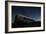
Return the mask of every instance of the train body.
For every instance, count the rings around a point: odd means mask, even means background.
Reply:
[[[13,27],[33,27],[37,26],[35,27],[40,26],[40,21],[39,23],[34,21],[34,20],[29,17],[23,15],[17,14],[15,17],[14,23]]]

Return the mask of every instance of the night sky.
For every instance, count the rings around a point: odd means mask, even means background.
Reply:
[[[41,8],[39,7],[30,7],[18,6],[12,6],[12,22],[14,22],[14,17],[15,19],[16,14],[21,14],[29,17],[35,20],[36,21],[40,21],[41,19]]]

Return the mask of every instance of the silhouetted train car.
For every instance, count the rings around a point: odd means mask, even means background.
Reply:
[[[36,25],[40,23],[37,23],[32,19],[29,17],[19,14],[18,13],[15,17],[14,23],[14,27],[33,27],[38,26]]]

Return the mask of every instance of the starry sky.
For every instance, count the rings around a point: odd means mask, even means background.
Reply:
[[[41,7],[32,7],[20,6],[12,6],[12,22],[14,22],[14,17],[15,19],[16,14],[21,14],[25,16],[27,16],[35,20],[36,21],[40,21],[41,19]]]

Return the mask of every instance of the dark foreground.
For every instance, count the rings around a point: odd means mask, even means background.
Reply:
[[[22,23],[14,24],[13,22],[12,27],[12,28],[16,28],[27,27],[40,27],[41,26],[41,22],[39,20],[38,22],[28,23]]]

